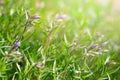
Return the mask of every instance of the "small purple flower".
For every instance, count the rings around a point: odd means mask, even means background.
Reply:
[[[20,41],[19,41],[15,43],[13,47],[16,48],[18,48],[20,45]]]
[[[94,44],[90,47],[95,48],[99,45],[98,44]]]
[[[100,45],[103,47],[107,45],[108,43],[109,42],[104,42]]]
[[[30,17],[32,19],[37,19],[41,18],[41,16],[35,15]]]

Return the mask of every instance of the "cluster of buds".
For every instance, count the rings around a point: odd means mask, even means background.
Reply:
[[[108,43],[109,42],[104,42],[102,43],[99,45],[100,44],[95,44],[91,45],[89,49],[87,50],[96,49],[97,49],[98,52],[101,48],[101,47],[105,47]]]
[[[89,55],[94,56],[97,54],[103,54],[100,52],[108,52],[108,50],[103,48],[104,47],[108,44],[108,42],[104,42],[100,44],[94,44],[89,47],[87,51],[87,53],[85,52],[87,56]]]

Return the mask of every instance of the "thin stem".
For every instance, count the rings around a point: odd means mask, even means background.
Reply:
[[[22,34],[20,36],[18,41],[19,41],[23,38],[23,34],[24,34],[27,28],[27,24],[30,22],[27,20],[26,25],[25,23],[24,28]]]
[[[28,19],[24,26],[23,32],[21,34],[17,42],[20,42],[18,41],[22,40],[24,34],[27,28],[27,24],[29,23],[29,19]],[[16,47],[14,47],[15,41],[11,49],[8,53],[8,54],[12,52],[11,51]]]
[[[52,32],[49,32],[49,35],[45,43],[44,49],[47,49],[45,48],[49,45],[52,38]]]

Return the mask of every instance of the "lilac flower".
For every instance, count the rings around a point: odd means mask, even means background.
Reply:
[[[30,17],[32,19],[37,19],[41,18],[41,16],[35,15]]]
[[[104,42],[100,45],[103,47],[107,45],[108,43],[109,42]]]
[[[90,47],[95,48],[99,45],[98,44],[94,44]]]
[[[13,47],[14,48],[18,48],[20,45],[20,41],[19,41],[15,43]]]

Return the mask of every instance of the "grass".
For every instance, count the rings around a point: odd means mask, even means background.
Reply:
[[[113,15],[109,15],[111,8],[111,2],[105,7],[97,4],[96,0],[90,0],[86,1],[82,0],[54,0],[50,1],[46,0],[42,1],[36,0],[21,0],[17,1],[13,0],[2,0],[0,3],[0,80],[118,80],[120,79],[119,75],[120,71],[119,46],[120,46],[119,39],[120,41],[119,32],[120,28],[118,27],[119,23],[119,18]],[[18,40],[21,44],[15,48],[14,46]],[[36,20],[35,15],[42,17]]]

